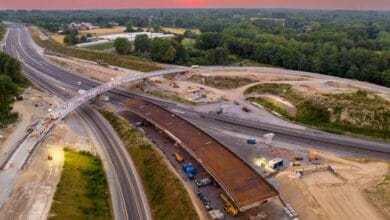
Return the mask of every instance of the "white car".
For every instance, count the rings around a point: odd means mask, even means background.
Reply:
[[[81,86],[82,84],[81,80],[80,82],[79,80],[77,83],[77,86]]]

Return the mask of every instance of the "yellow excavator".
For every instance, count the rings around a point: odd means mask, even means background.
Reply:
[[[221,194],[220,193],[220,197],[222,201],[223,201],[225,205],[224,208],[226,212],[233,216],[239,215],[237,214],[239,213],[238,209],[233,206],[233,205],[225,195]]]

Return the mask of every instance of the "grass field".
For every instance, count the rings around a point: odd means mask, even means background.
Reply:
[[[56,34],[50,34],[49,37],[51,38],[56,42],[63,45],[64,43],[64,35]]]
[[[163,30],[169,32],[176,34],[183,34],[186,30],[187,29],[181,28],[177,28],[167,27],[163,27]],[[200,34],[200,30],[198,29],[188,29],[197,34]]]
[[[108,187],[102,163],[98,157],[94,156],[87,152],[76,152],[65,148],[64,151],[65,155],[65,159],[60,181],[58,184],[49,215],[49,219],[57,220],[78,219],[89,219],[104,220],[113,219],[111,212]]]
[[[122,33],[127,29],[123,26],[116,26],[112,28],[101,28],[89,30],[85,30],[79,31],[79,34],[82,35],[93,34],[91,35],[98,36],[112,34]]]
[[[102,110],[100,111],[110,123],[121,138],[124,143],[134,162],[143,184],[152,213],[152,218],[157,220],[174,219],[186,220],[199,219],[197,214],[185,189],[180,181],[169,169],[160,154],[154,150],[148,141],[143,138],[136,128],[132,126],[126,121],[120,118],[113,113],[107,111]]]
[[[182,45],[186,48],[193,48],[196,40],[191,38],[184,38],[182,42]]]
[[[106,42],[108,43],[104,43],[90,46],[86,47],[83,47],[86,49],[97,50],[99,51],[110,50],[114,48],[114,42]]]
[[[56,52],[72,57],[88,60],[95,62],[98,60],[103,60],[107,63],[112,65],[144,72],[152,71],[162,69],[151,61],[137,57],[129,55],[121,55],[114,53],[96,51],[85,49],[80,49],[62,45],[49,38],[49,40],[42,40],[36,30],[32,28],[30,28],[31,35],[34,41],[41,47],[48,49],[48,50]]]

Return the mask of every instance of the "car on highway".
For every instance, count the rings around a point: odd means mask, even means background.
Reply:
[[[77,83],[77,86],[81,86],[82,84],[81,80],[80,82],[79,80]]]

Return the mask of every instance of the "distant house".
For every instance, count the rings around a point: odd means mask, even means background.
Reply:
[[[82,22],[80,23],[71,23],[68,25],[69,29],[80,30],[90,30],[98,28],[98,26],[94,26],[93,24],[86,22]]]

